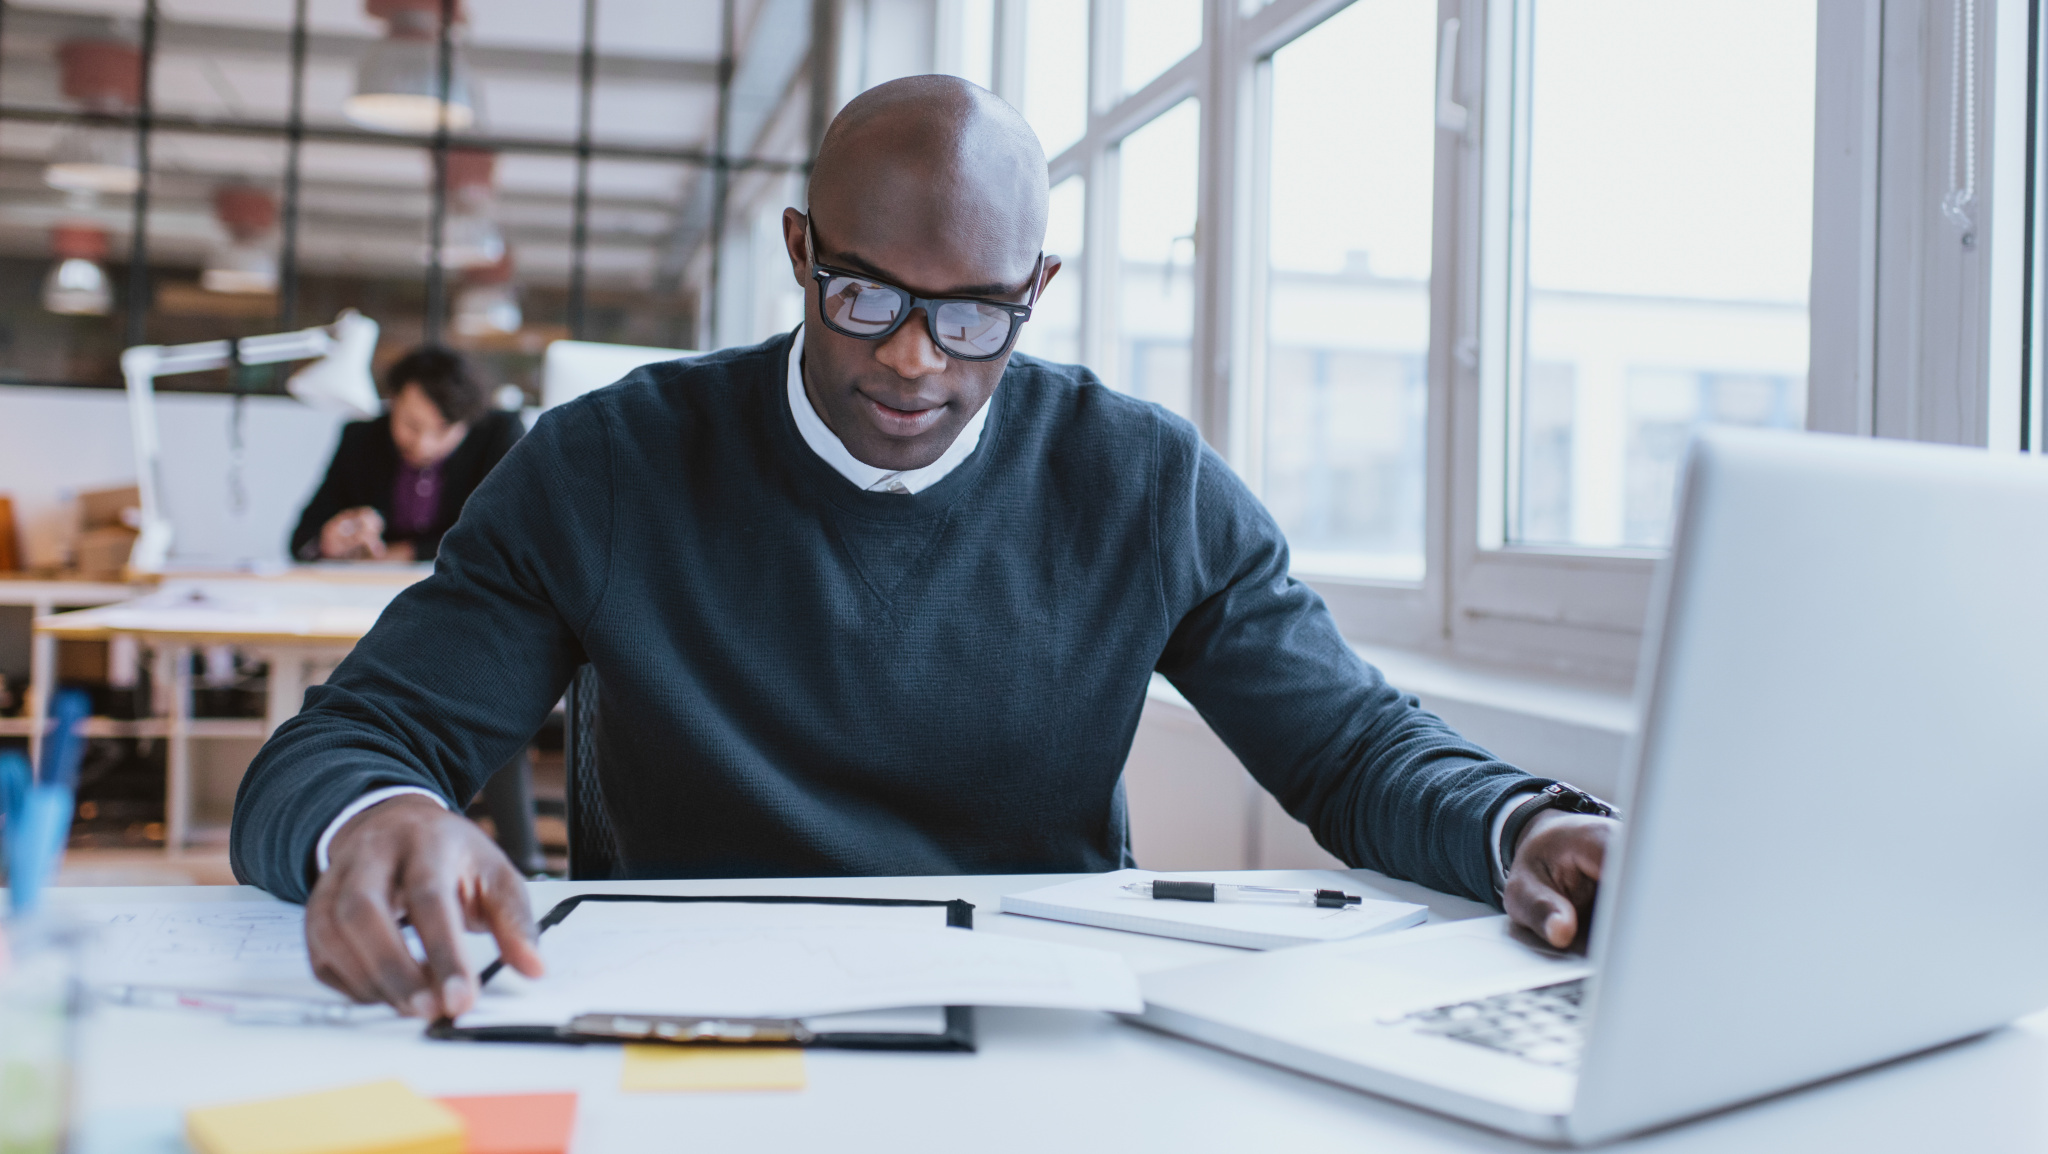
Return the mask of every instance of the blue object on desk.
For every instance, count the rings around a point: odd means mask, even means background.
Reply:
[[[63,854],[73,814],[75,790],[84,743],[82,727],[90,707],[85,694],[74,690],[58,694],[52,709],[52,731],[43,745],[42,773],[33,774],[26,758],[15,752],[0,754],[0,815],[4,815],[5,847],[12,915],[18,918],[31,914],[39,907],[41,895]]]

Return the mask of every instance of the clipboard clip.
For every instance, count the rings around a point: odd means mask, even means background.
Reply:
[[[733,1018],[594,1013],[575,1016],[569,1027],[570,1033],[600,1037],[673,1043],[778,1044],[805,1044],[815,1040],[816,1034],[797,1019],[755,1018]]]

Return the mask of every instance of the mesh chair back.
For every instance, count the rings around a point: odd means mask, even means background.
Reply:
[[[571,680],[566,699],[564,745],[569,876],[570,880],[606,880],[616,877],[619,857],[617,838],[604,798],[597,770],[598,730],[598,680],[592,665],[580,665]]]

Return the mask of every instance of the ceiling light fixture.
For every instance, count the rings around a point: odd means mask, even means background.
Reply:
[[[448,210],[443,222],[440,262],[443,268],[458,270],[489,268],[503,262],[508,254],[503,236],[493,218],[495,165],[496,154],[483,149],[451,148],[446,151],[445,179]]]
[[[517,333],[523,328],[523,315],[514,281],[514,256],[508,249],[497,264],[473,268],[464,273],[463,286],[457,296],[453,324],[456,333],[469,338],[483,338]]]
[[[387,35],[368,50],[358,65],[355,93],[344,102],[344,115],[350,122],[373,130],[414,134],[433,133],[445,122],[449,130],[464,131],[476,123],[477,117],[467,60],[455,35],[464,17],[459,2],[454,7],[445,109],[441,98],[439,38],[443,0],[364,0],[367,14],[386,23]]]
[[[127,128],[79,123],[63,130],[54,147],[43,180],[51,187],[74,192],[133,194],[141,183],[134,132]],[[141,65],[139,49],[123,40],[81,39],[63,42],[58,51],[62,94],[90,113],[112,116],[131,115],[140,103]]]
[[[279,278],[277,259],[268,240],[278,220],[277,204],[267,191],[247,184],[231,183],[217,188],[214,195],[214,214],[229,236],[227,241],[212,248],[200,279],[201,287],[209,292],[235,294],[271,294],[277,290]]]
[[[91,224],[63,223],[52,229],[51,247],[57,261],[46,275],[41,290],[42,303],[47,310],[60,315],[105,316],[112,312],[113,298],[111,284],[101,263],[107,254],[109,241],[106,231]]]

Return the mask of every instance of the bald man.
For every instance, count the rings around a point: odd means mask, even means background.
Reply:
[[[231,846],[237,877],[308,905],[307,940],[318,977],[348,994],[427,1018],[464,1012],[476,990],[454,942],[461,925],[494,931],[511,965],[540,971],[522,879],[459,809],[540,725],[579,665],[592,665],[600,688],[598,773],[626,877],[731,877],[1101,871],[1130,864],[1120,778],[1154,671],[1173,682],[1265,787],[1341,859],[1506,907],[1523,924],[1564,946],[1583,927],[1611,825],[1588,798],[1500,763],[1400,694],[1349,650],[1317,595],[1288,576],[1287,545],[1267,512],[1186,421],[1107,389],[1087,370],[1011,354],[1018,331],[1061,267],[1045,252],[1046,164],[1034,134],[1012,108],[963,80],[922,76],[880,86],[849,103],[823,140],[804,211],[785,212],[785,244],[807,304],[802,327],[761,345],[653,367],[547,414],[479,488],[442,544],[435,574],[397,597],[365,640],[253,762],[238,794]],[[415,964],[398,935],[401,917],[418,928],[428,959]]]

